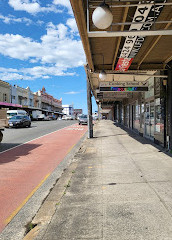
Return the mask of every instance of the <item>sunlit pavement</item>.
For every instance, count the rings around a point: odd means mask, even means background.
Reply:
[[[58,182],[50,194],[49,198],[42,207],[46,206],[35,219],[35,223],[39,223],[39,217],[42,213],[41,219],[45,220],[47,215],[49,218],[49,222],[43,224],[41,229],[34,240],[54,240],[58,239],[62,240],[81,239],[124,240],[168,240],[172,239],[172,160],[171,156],[162,151],[149,141],[131,132],[114,125],[114,122],[103,120],[95,126],[93,139],[87,139],[84,143],[83,149],[75,158],[75,171],[70,170],[70,183],[60,200],[56,195],[62,182]],[[53,198],[55,199],[55,205],[53,214],[51,219],[47,210],[50,205]],[[64,180],[69,173],[64,173]]]
[[[87,126],[79,126],[78,124],[74,124],[65,128],[49,134],[12,149],[0,154],[0,231],[4,228],[6,224],[8,224],[27,201],[34,193],[44,181],[48,178],[51,173],[58,165],[70,151],[79,140],[83,136],[87,130]]]

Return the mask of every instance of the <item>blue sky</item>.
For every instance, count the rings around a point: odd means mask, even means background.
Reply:
[[[86,85],[86,77],[83,65],[86,63],[85,56],[80,38],[69,0],[51,0],[47,1],[39,0],[0,0],[0,79],[8,82],[13,85],[16,84],[22,87],[26,87],[29,86],[33,92],[45,87],[48,93],[59,99],[62,97],[62,104],[74,104],[74,108],[82,108],[86,114],[87,110]],[[98,110],[94,100],[93,99],[93,111]]]

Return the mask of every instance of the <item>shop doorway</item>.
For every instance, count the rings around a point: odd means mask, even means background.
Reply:
[[[155,116],[154,110],[155,112],[154,102],[149,102],[151,103],[146,103],[145,118],[145,137],[150,138],[148,139],[154,140],[154,116],[155,118],[154,114]]]

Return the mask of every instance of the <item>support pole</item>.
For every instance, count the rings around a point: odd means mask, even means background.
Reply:
[[[101,106],[100,105],[100,101],[98,104],[98,119],[100,122],[100,110]]]
[[[91,91],[91,87],[88,76],[87,77],[87,99],[88,115],[88,138],[93,138],[93,129],[92,114],[92,106]]]
[[[172,149],[172,70],[171,66],[172,68],[172,63],[169,63],[170,69],[168,69],[168,75],[167,90],[167,103],[168,107],[167,112],[168,110],[167,121],[167,129],[169,138],[168,140],[169,144],[169,148]]]

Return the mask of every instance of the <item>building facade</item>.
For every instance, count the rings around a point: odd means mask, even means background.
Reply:
[[[74,108],[73,113],[75,117],[76,120],[78,116],[79,115],[83,114],[83,110],[81,109],[75,109]]]
[[[3,103],[3,102],[6,103],[10,103],[10,94],[11,96],[10,92],[11,90],[10,88],[10,84],[1,80],[0,81],[0,102]]]
[[[33,110],[40,110],[47,115],[51,114],[51,115],[55,114],[58,117],[62,115],[63,115],[62,110],[63,109],[62,104],[62,99],[56,99],[52,96],[47,93],[44,87],[42,89],[35,93],[33,93],[29,87],[25,88],[15,85],[13,86],[6,82],[0,80],[0,108],[4,107],[10,109],[18,109],[18,108],[26,110],[31,115]]]
[[[40,98],[41,100],[41,108],[43,112],[47,115],[50,114],[54,114],[58,117],[62,115],[63,115],[62,110],[63,109],[62,104],[62,99],[58,100],[59,99],[56,99],[52,96],[47,93],[45,88],[43,86],[42,90],[40,90],[36,93],[37,97],[37,99]]]
[[[69,105],[62,105],[63,109],[63,113],[66,115],[74,116],[72,115],[74,115],[74,111],[73,104]]]
[[[162,78],[149,78],[148,92],[137,93],[133,93],[132,98],[125,99],[121,102],[116,102],[114,105],[114,120],[141,135],[147,138],[164,147],[167,147],[168,142],[169,134],[167,123],[168,116],[167,109],[167,103],[166,99],[167,97],[166,86]]]

